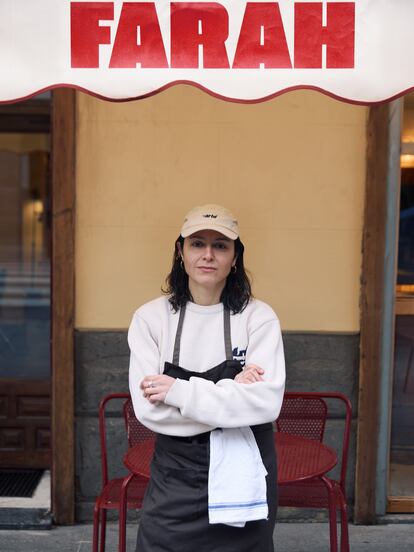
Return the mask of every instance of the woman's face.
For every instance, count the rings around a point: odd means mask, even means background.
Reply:
[[[182,254],[185,270],[189,278],[189,287],[199,286],[214,289],[224,288],[227,277],[232,267],[236,262],[234,241],[226,237],[222,234],[213,230],[203,230],[193,234],[185,239]]]

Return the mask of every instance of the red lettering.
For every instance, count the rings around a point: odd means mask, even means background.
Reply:
[[[292,66],[279,7],[278,3],[257,3],[247,2],[239,38],[233,64],[233,68],[258,68],[263,63],[266,68],[291,68]]]
[[[204,68],[229,68],[229,63],[225,43],[228,36],[228,14],[226,9],[219,3],[171,2],[171,68],[199,68],[199,46],[202,46]]]
[[[100,20],[112,20],[114,17],[114,7],[113,2],[71,2],[71,68],[99,68],[99,44],[110,44],[110,28],[99,26]]]
[[[135,68],[139,62],[142,68],[168,68],[168,64],[165,52],[157,15],[154,3],[149,3],[128,2],[123,5],[113,49],[109,66],[111,68]]]
[[[322,26],[322,3],[312,2],[308,3],[300,2],[295,4],[295,35],[294,58],[295,68],[322,68],[322,44],[326,44],[327,50],[326,68],[354,68],[355,16],[355,2],[331,2],[327,4],[327,26]]]

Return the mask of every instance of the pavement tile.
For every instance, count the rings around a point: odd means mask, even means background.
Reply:
[[[79,524],[74,526],[63,526],[55,527],[51,530],[34,531],[16,530],[0,530],[0,552],[90,552],[92,547],[92,524]],[[350,524],[349,528],[350,532],[351,552],[414,552],[414,523],[408,524],[398,524],[367,526],[357,526]],[[327,523],[278,523],[274,534],[275,552],[329,552],[329,529]],[[107,541],[106,552],[116,552],[118,540],[118,523],[107,523]],[[127,552],[134,552],[137,526],[130,523],[127,529]]]

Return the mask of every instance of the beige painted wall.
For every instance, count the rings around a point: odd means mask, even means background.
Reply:
[[[254,105],[243,105],[223,102],[189,86],[178,86],[148,99],[126,103],[109,103],[82,94],[78,95],[76,266],[76,327],[81,328],[127,328],[134,308],[157,295],[170,265],[173,248],[185,212],[194,205],[213,201],[228,206],[239,216],[242,237],[247,249],[246,262],[252,273],[256,296],[270,303],[278,313],[285,330],[359,331],[359,288],[365,164],[365,129],[367,109],[339,102],[312,91],[292,92],[268,102]]]

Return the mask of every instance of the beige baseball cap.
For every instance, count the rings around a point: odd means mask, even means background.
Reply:
[[[181,229],[181,236],[185,238],[200,230],[214,230],[233,240],[239,238],[239,231],[237,219],[229,210],[222,206],[214,204],[206,204],[206,205],[193,208],[186,214],[183,225]]]

